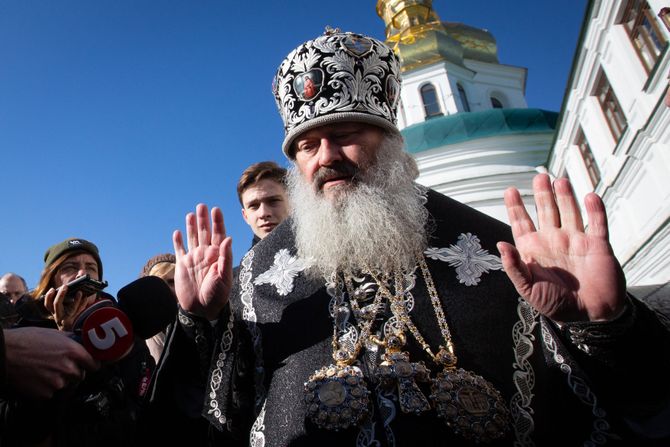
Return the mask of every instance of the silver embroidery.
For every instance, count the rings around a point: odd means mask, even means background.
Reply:
[[[209,408],[208,413],[213,415],[221,424],[225,424],[227,422],[227,418],[222,412],[216,399],[216,393],[220,387],[222,379],[222,370],[224,363],[231,348],[233,339],[233,335],[232,331],[234,322],[233,312],[231,310],[227,327],[222,336],[220,344],[221,350],[217,357],[216,363],[216,367],[212,373],[210,384],[209,403]]]
[[[250,431],[249,443],[250,447],[264,447],[265,443],[265,437],[263,431],[265,428],[264,422],[265,412],[265,408],[266,402],[264,402],[261,410],[252,427]]]
[[[377,387],[377,400],[380,416],[382,419],[384,430],[386,437],[388,447],[395,447],[396,443],[395,440],[395,436],[391,427],[391,423],[395,420],[397,413],[396,405],[397,395],[391,391],[384,391]]]
[[[186,327],[194,327],[195,323],[193,319],[189,316],[184,313],[180,312],[178,314],[178,319],[181,324]]]
[[[590,407],[594,419],[592,425],[593,429],[589,438],[582,443],[586,447],[606,444],[609,437],[613,436],[609,433],[610,425],[606,419],[607,415],[604,409],[598,406],[597,398],[584,379],[575,374],[569,364],[566,363],[564,358],[558,351],[557,345],[551,333],[546,326],[546,322],[543,321],[541,325],[543,340],[554,359],[560,366],[560,370],[566,375],[568,385],[572,391],[579,399],[582,403]]]
[[[517,312],[520,319],[513,327],[513,337],[515,361],[513,365],[513,371],[512,379],[517,391],[510,400],[510,409],[512,416],[515,434],[514,447],[531,447],[535,445],[531,438],[534,429],[533,410],[531,406],[535,381],[535,374],[528,360],[534,351],[534,344],[535,338],[532,333],[537,324],[539,313],[520,297]]]
[[[375,440],[375,427],[374,422],[372,418],[367,418],[361,426],[360,426],[355,445],[357,447],[379,447],[379,442]]]
[[[391,69],[389,64],[395,64],[395,60],[385,61],[390,51],[386,45],[376,45],[375,52],[366,56],[363,60],[354,57],[340,49],[341,36],[323,36],[305,43],[303,53],[295,58],[295,50],[288,56],[279,68],[279,75],[276,80],[276,99],[287,129],[291,129],[304,122],[323,115],[334,110],[339,112],[356,111],[362,107],[370,114],[378,115],[394,121],[394,111],[379,97],[378,92],[383,91],[383,76]],[[296,75],[309,71],[320,63],[321,68],[334,76],[326,82],[334,90],[330,97],[322,97],[315,101],[303,104],[295,111],[297,96],[293,93],[292,84]],[[360,67],[355,63],[360,60]],[[332,56],[323,57],[325,53]]]
[[[482,248],[479,238],[469,233],[459,235],[457,244],[446,248],[428,247],[424,253],[429,258],[446,262],[451,266],[456,268],[457,277],[459,281],[467,286],[474,286],[478,284],[483,273],[487,273],[491,270],[502,270],[502,264],[501,259]]]
[[[275,286],[279,295],[285,296],[293,290],[293,283],[296,276],[306,268],[306,263],[294,256],[291,256],[287,249],[280,249],[275,255],[273,264],[268,271],[259,275],[254,281],[254,285],[270,284]]]
[[[252,279],[252,264],[254,256],[254,251],[250,250],[242,260],[239,278],[241,286],[241,299],[243,306],[242,313],[252,340],[255,360],[254,369],[255,397],[255,410],[260,414],[262,404],[263,406],[266,398],[266,392],[264,383],[265,379],[265,371],[263,362],[262,339],[262,335],[257,325],[257,318],[253,302],[254,290]]]

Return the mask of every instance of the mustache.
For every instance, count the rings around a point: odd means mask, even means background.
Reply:
[[[330,180],[335,178],[348,177],[354,179],[360,170],[357,166],[351,163],[342,161],[338,161],[327,167],[322,167],[314,174],[313,183],[316,186],[317,190],[321,190],[323,184]]]

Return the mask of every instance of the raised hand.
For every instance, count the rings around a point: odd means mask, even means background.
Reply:
[[[537,229],[527,212],[517,189],[509,188],[505,193],[505,201],[516,246],[503,242],[498,243],[504,268],[520,295],[542,314],[556,322],[585,321],[603,321],[613,319],[622,312],[625,306],[625,278],[608,240],[608,229],[607,218],[603,202],[596,194],[591,193],[584,197],[589,226],[585,232],[580,211],[568,179],[557,179],[552,186],[548,175],[540,174],[533,179],[533,186],[538,218]]]
[[[196,213],[187,213],[186,222],[188,253],[184,248],[181,232],[177,230],[173,235],[173,243],[176,257],[175,280],[175,290],[181,307],[188,312],[213,320],[218,318],[220,312],[228,301],[232,284],[232,247],[230,237],[226,237],[226,233],[221,209],[214,207],[211,212],[211,229],[207,205],[199,204],[196,208]]]

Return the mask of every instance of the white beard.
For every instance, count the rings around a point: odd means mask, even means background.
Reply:
[[[290,169],[288,177],[288,191],[292,209],[293,225],[298,256],[309,261],[312,274],[328,276],[335,272],[355,273],[367,268],[387,272],[397,270],[410,271],[415,267],[418,255],[424,252],[427,245],[427,233],[425,226],[428,218],[424,194],[414,183],[418,170],[412,157],[403,150],[402,138],[388,135],[383,140],[377,154],[377,159],[368,167],[359,167],[358,181],[335,189],[330,199],[306,181],[295,165]]]

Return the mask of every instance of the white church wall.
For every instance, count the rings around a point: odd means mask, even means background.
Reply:
[[[504,191],[510,186],[517,187],[532,213],[534,213],[534,202],[532,196],[532,179],[538,172],[538,168],[546,159],[547,151],[554,133],[548,133],[511,135],[477,139],[454,144],[414,154],[420,171],[418,183],[425,185],[507,223],[508,219],[503,199]]]
[[[623,25],[619,24],[626,0],[617,0],[610,2],[594,2],[592,14],[573,69],[572,83],[564,100],[562,119],[547,168],[554,176],[567,171],[579,196],[593,189],[575,142],[578,128],[582,128],[601,173],[601,179],[594,191],[602,196],[608,211],[611,239],[615,253],[624,267],[629,285],[657,284],[670,281],[670,261],[667,255],[670,250],[670,150],[670,110],[663,104],[662,99],[668,84],[667,74],[670,69],[670,51],[663,52],[656,66],[648,75]],[[613,136],[600,104],[593,94],[597,73],[602,68],[627,120],[627,125],[618,142]],[[663,1],[648,1],[655,14],[665,5]],[[659,29],[668,41],[670,35],[659,21]]]

